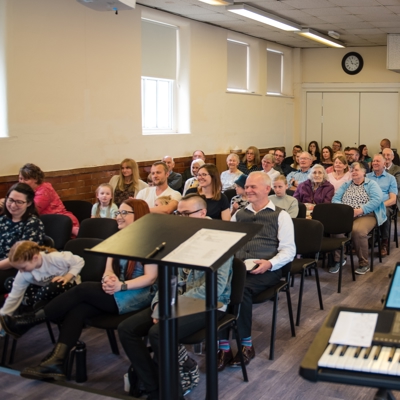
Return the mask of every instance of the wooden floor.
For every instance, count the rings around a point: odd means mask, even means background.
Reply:
[[[248,365],[249,383],[243,382],[241,370],[228,368],[219,375],[219,398],[230,400],[250,399],[255,400],[267,399],[292,400],[300,399],[315,400],[342,400],[373,399],[376,390],[367,388],[334,384],[308,382],[299,376],[298,371],[300,363],[315,335],[331,308],[337,304],[372,309],[381,309],[381,297],[386,293],[389,281],[388,275],[400,258],[400,251],[393,243],[391,255],[383,260],[382,265],[375,259],[375,270],[357,278],[356,282],[352,282],[349,265],[344,268],[342,294],[337,293],[337,274],[330,274],[325,270],[320,270],[324,307],[323,311],[319,310],[314,277],[306,278],[301,325],[296,330],[296,338],[291,337],[287,314],[286,299],[282,295],[279,304],[277,337],[275,349],[275,361],[269,361],[270,324],[272,312],[272,302],[253,306],[253,330],[252,335],[257,357]],[[82,338],[87,344],[87,361],[89,380],[83,384],[70,383],[78,388],[83,387],[93,391],[83,391],[70,387],[24,379],[19,376],[17,371],[12,371],[6,368],[0,368],[0,399],[19,399],[90,399],[124,398],[123,383],[123,376],[129,364],[125,355],[116,356],[111,354],[105,332],[92,328],[84,331]],[[18,370],[38,363],[52,348],[45,326],[37,326],[19,340],[14,364],[8,367]],[[186,399],[192,400],[205,398],[205,355],[193,355],[201,367],[201,383]],[[296,280],[292,293],[293,307],[297,308],[298,284]],[[394,392],[396,399],[400,400],[400,392]],[[4,339],[0,340],[1,351]],[[355,261],[357,267],[357,257]]]

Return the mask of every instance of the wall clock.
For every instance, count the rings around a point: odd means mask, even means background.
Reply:
[[[354,75],[359,73],[362,70],[363,66],[363,59],[361,55],[359,53],[355,52],[349,52],[343,57],[342,62],[342,67],[344,71],[345,72],[350,75]]]

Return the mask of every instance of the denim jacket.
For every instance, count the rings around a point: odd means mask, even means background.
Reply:
[[[137,289],[133,289],[114,293],[114,297],[120,314],[124,314],[129,312],[136,311],[143,309],[149,306],[157,290],[157,285],[153,283],[153,285]],[[134,269],[131,279],[144,275],[144,269],[143,265],[139,262],[137,262]],[[121,259],[120,261],[122,280],[127,266],[128,260]]]
[[[197,270],[191,269],[187,275],[186,275],[181,267],[179,270],[179,281],[186,281],[186,292],[182,295],[185,296],[200,299],[205,299],[206,295],[206,272],[203,270]],[[218,269],[217,278],[217,291],[218,301],[226,305],[228,305],[230,301],[233,257],[231,257]],[[158,302],[158,291],[152,302],[152,309]]]
[[[379,226],[383,224],[387,220],[386,214],[386,210],[385,206],[383,202],[383,195],[382,191],[377,183],[366,177],[364,183],[364,187],[368,195],[369,199],[367,203],[362,205],[363,214],[368,214],[374,212]],[[352,181],[348,181],[341,186],[339,188],[332,199],[332,203],[342,203],[342,198],[347,189],[351,185]]]

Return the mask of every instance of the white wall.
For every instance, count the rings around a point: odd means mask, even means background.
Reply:
[[[7,3],[7,66],[9,138],[0,139],[1,152],[0,175],[15,174],[20,166],[27,162],[35,162],[45,171],[118,163],[125,157],[132,157],[138,161],[160,158],[164,155],[186,156],[199,147],[207,153],[219,153],[237,145],[244,149],[250,145],[262,147],[281,145],[291,146],[293,138],[294,102],[292,98],[273,98],[265,95],[265,50],[268,42],[259,40],[259,96],[226,93],[226,41],[228,31],[204,24],[175,17],[176,22],[185,25],[185,45],[186,78],[189,82],[190,134],[166,136],[142,136],[140,99],[141,53],[140,22],[142,8],[138,6],[135,10],[122,12],[117,16],[112,12],[95,12],[71,0],[0,0]],[[291,49],[285,48],[290,61]]]

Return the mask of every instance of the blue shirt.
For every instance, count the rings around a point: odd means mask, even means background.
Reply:
[[[383,195],[383,201],[385,201],[389,199],[389,194],[393,192],[396,196],[398,193],[397,183],[395,178],[385,170],[384,170],[382,174],[378,176],[373,172],[367,174],[366,176],[373,181],[374,181],[378,184],[382,191]]]
[[[310,170],[309,168],[307,171],[303,172],[301,170],[290,172],[287,176],[287,181],[289,185],[290,187],[291,185],[291,181],[292,179],[298,182],[299,183],[301,183],[307,180]]]

